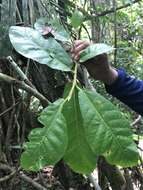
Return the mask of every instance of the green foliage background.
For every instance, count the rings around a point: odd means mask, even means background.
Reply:
[[[31,132],[29,136],[29,142],[25,144],[26,152],[24,152],[21,161],[22,165],[26,169],[37,171],[47,164],[55,164],[63,157],[72,169],[80,173],[90,173],[96,166],[96,158],[100,155],[104,155],[110,163],[125,166],[131,166],[137,163],[138,159],[138,155],[129,128],[129,122],[126,123],[126,118],[134,117],[134,112],[132,116],[126,107],[122,106],[123,113],[122,114],[111,104],[98,94],[96,94],[97,98],[94,103],[94,94],[84,90],[79,90],[77,87],[74,91],[69,102],[65,106],[61,105],[64,101],[63,99],[51,105],[45,110],[42,113],[39,120],[45,126],[41,129],[36,129]],[[47,9],[51,14],[45,14],[41,13],[30,17],[30,27],[34,26],[37,30],[41,30],[40,27],[42,20],[33,25],[39,17],[46,16],[51,25],[58,18],[61,22],[54,31],[55,39],[51,38],[38,41],[37,33],[30,28],[28,30],[29,32],[25,41],[22,41],[23,36],[22,30],[19,36],[14,40],[18,42],[14,47],[23,55],[40,63],[45,64],[54,69],[58,69],[64,71],[71,71],[72,63],[70,56],[63,50],[62,45],[66,46],[70,42],[68,33],[72,34],[72,41],[74,38],[92,40],[97,43],[107,43],[115,48],[114,54],[109,55],[111,64],[117,68],[123,67],[131,74],[143,80],[143,56],[142,43],[143,31],[142,27],[143,23],[143,5],[142,1],[135,2],[130,0],[122,1],[97,1],[92,1],[74,0],[64,1],[65,5],[63,9],[58,7],[54,0],[49,1],[42,1]],[[4,16],[0,28],[1,33],[0,56],[5,56],[11,54],[12,47],[9,51],[7,31],[11,25],[15,25],[16,21],[4,22]],[[98,92],[107,97],[107,95],[102,84],[96,81],[92,81]],[[92,51],[85,51],[81,53],[84,61],[88,58],[95,56]],[[32,33],[31,41],[34,40],[34,44],[35,50],[29,43],[25,50],[23,46],[29,42],[30,33]],[[10,38],[13,39],[17,29],[13,27],[10,32]],[[73,115],[79,121],[72,120],[68,115]],[[67,33],[60,27],[61,25],[66,26]],[[74,135],[74,126],[80,126]],[[124,126],[123,130],[119,120],[123,120]],[[42,58],[41,54],[48,57],[48,61]],[[25,16],[23,12],[21,20],[25,22]],[[100,127],[101,131],[94,128],[95,124]],[[100,139],[106,142],[102,148]],[[93,112],[90,115],[86,114],[91,108]],[[98,133],[99,137],[95,142],[94,138]],[[120,108],[120,104],[115,100],[115,104]],[[97,117],[94,118],[93,113],[97,112]],[[92,115],[94,119],[95,123],[90,120]],[[131,151],[135,156],[130,158]],[[74,152],[78,152],[80,155],[74,155]],[[20,39],[22,42],[22,46],[19,46]],[[121,145],[117,151],[117,144]],[[31,14],[35,11],[30,8]],[[29,156],[34,152],[34,157]],[[101,102],[105,102],[102,108]],[[51,159],[48,158],[51,151]],[[84,160],[82,155],[86,155]],[[64,42],[61,46],[60,41]],[[48,117],[45,117],[45,111]],[[86,161],[86,167],[83,165]],[[4,45],[8,42],[8,46]],[[109,112],[114,109],[114,112]],[[85,125],[90,127],[85,128]],[[117,125],[118,128],[113,128]],[[33,33],[35,38],[32,37]],[[55,114],[57,117],[55,120]],[[66,120],[66,126],[64,124]],[[37,147],[37,153],[35,150]],[[127,139],[127,134],[129,134]],[[62,55],[63,59],[61,60]]]

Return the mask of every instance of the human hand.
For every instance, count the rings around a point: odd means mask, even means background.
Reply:
[[[82,63],[87,69],[89,73],[94,79],[99,80],[100,80],[106,84],[110,85],[111,84],[118,78],[118,74],[116,70],[108,64],[108,59],[107,54],[101,54],[103,55],[99,55],[91,59],[90,59],[84,63]],[[77,40],[74,42],[74,46],[71,51],[72,55],[72,58],[77,61],[79,61],[80,57],[80,52],[89,46],[91,44],[87,41]]]

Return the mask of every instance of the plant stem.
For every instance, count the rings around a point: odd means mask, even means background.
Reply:
[[[69,101],[71,99],[74,89],[76,85],[77,79],[77,72],[78,64],[79,63],[75,62],[74,74],[73,83],[70,91],[66,99],[65,100],[65,101]]]
[[[33,88],[26,84],[22,81],[20,81],[12,77],[7,75],[0,72],[0,81],[15,85],[16,87],[26,91],[27,92],[31,94],[40,100],[43,104],[44,105],[46,106],[51,103],[49,100],[48,100],[40,93],[34,88]]]
[[[32,83],[31,83],[26,75],[20,68],[17,63],[13,60],[11,56],[8,56],[7,59],[9,62],[10,64],[11,62],[11,65],[16,73],[17,74],[19,75],[22,81],[23,81],[33,88],[35,88]]]

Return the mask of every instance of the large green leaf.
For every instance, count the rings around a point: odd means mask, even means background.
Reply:
[[[113,49],[113,48],[108,45],[102,43],[98,43],[96,44],[92,44],[85,49],[81,51],[80,56],[80,60],[79,60],[81,63],[86,61],[94,57],[104,53],[108,53],[114,50]]]
[[[11,26],[9,32],[9,36],[12,44],[16,50],[18,52],[24,56],[28,58],[32,59],[42,64],[45,64],[54,69],[56,69],[64,71],[70,71],[72,66],[72,60],[65,50],[61,47],[61,45],[53,38],[44,39],[42,35],[37,31],[31,28],[27,27]]]
[[[85,17],[83,15],[80,11],[76,9],[72,15],[71,20],[71,25],[75,28],[77,28],[82,25],[83,22]]]
[[[48,18],[44,17],[39,19],[38,19],[34,25],[35,29],[41,32],[47,27],[51,28],[51,31],[54,36],[54,38],[60,41],[65,42],[69,41],[70,40],[70,36],[69,34],[63,26],[58,19],[49,20]]]
[[[61,111],[61,105],[64,101],[61,99],[45,108],[44,110],[41,114],[39,118],[39,120],[44,126],[43,128],[39,128],[32,130],[28,138],[29,140],[30,141],[25,144],[26,151],[22,154],[21,160],[21,164],[24,169],[36,171],[42,168],[47,165],[53,165],[60,160],[63,156],[67,147],[68,138],[67,135],[67,129],[66,122]]]
[[[94,153],[101,154],[105,156],[106,158],[110,163],[120,165],[124,167],[136,165],[138,161],[138,153],[137,148],[133,140],[132,135],[132,134],[129,123],[124,117],[116,108],[113,104],[97,93],[85,90],[80,90],[79,95],[79,97],[80,107],[84,122],[84,126],[86,137],[87,140]]]
[[[67,102],[64,106],[63,112],[67,122],[68,132],[69,141],[68,143],[68,147],[64,156],[64,159],[71,168],[75,171],[79,173],[88,174],[92,172],[95,169],[96,165],[97,157],[93,153],[87,142],[86,137],[85,139],[85,134],[83,125],[83,121],[79,107],[78,97],[78,93],[77,90],[75,90],[72,97],[69,102]]]

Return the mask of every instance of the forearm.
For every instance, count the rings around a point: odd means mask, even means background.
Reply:
[[[101,80],[104,84],[108,85],[112,85],[118,78],[118,74],[117,70],[110,66],[109,65],[108,73],[107,71],[106,75],[102,76],[102,80]]]
[[[117,71],[118,75],[117,79],[111,84],[109,86],[106,82],[105,88],[106,87],[107,92],[121,101],[127,105],[132,109],[138,113],[142,115],[143,115],[143,81],[139,80],[136,79],[126,74],[127,73],[123,70],[119,70]]]

